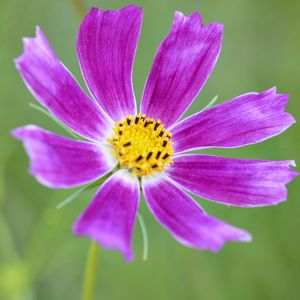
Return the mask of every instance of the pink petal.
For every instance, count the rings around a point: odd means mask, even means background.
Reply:
[[[179,152],[193,150],[201,148],[220,147],[226,148],[239,147],[260,142],[277,135],[284,131],[296,121],[290,114],[284,111],[288,100],[288,95],[284,94],[277,94],[275,88],[269,90],[259,93],[251,93],[242,95],[222,104],[216,106],[199,113],[194,114],[176,125],[171,130],[173,134],[174,148],[175,152]]]
[[[167,171],[168,176],[189,191],[201,197],[214,201],[231,205],[248,207],[272,205],[277,204],[287,199],[287,190],[285,185],[292,180],[299,174],[288,166],[294,165],[294,161],[274,161],[252,160],[235,159],[206,155],[195,155],[185,155],[174,157],[174,163]]]
[[[116,164],[112,157],[108,156],[104,147],[88,142],[78,141],[56,135],[43,129],[33,125],[18,128],[13,131],[14,137],[23,141],[25,149],[30,159],[30,173],[41,183],[51,188],[68,188],[84,184],[96,179],[102,176],[114,168]]]
[[[142,185],[146,201],[151,211],[160,224],[164,226],[181,244],[198,249],[207,249],[216,253],[227,241],[250,241],[251,237],[249,233],[234,227],[206,214],[203,210],[193,199],[174,184],[166,177],[159,176],[151,179],[143,178]]]
[[[103,247],[116,249],[122,252],[126,260],[129,261],[133,259],[133,254],[131,245],[132,234],[137,213],[139,198],[139,183],[137,177],[134,177],[125,170],[120,170],[114,174],[103,184],[93,200],[85,211],[81,215],[73,226],[73,230],[76,235],[83,235],[88,236],[97,242]]]
[[[168,127],[175,123],[186,111],[200,91],[211,73],[215,65],[221,49],[223,29],[223,25],[216,23],[212,23],[206,26],[202,24],[201,16],[196,12],[190,16],[186,17],[180,12],[176,12],[173,24],[170,32],[159,47],[150,73],[145,88],[141,105],[141,112],[146,114],[150,117],[161,120]]]
[[[60,62],[51,48],[46,38],[41,30],[36,28],[36,38],[24,38],[24,52],[16,61],[16,65],[25,83],[35,98],[62,122],[78,134],[91,140],[97,140],[106,136],[106,132],[111,126],[112,121],[108,118],[104,112],[87,97],[65,66]]]
[[[102,11],[96,8],[92,8],[82,23],[79,31],[77,44],[78,56],[84,77],[89,88],[94,97],[103,109],[116,121],[118,121],[128,115],[136,115],[136,109],[135,98],[132,83],[132,69],[142,21],[142,9],[131,5],[120,10],[114,11]]]

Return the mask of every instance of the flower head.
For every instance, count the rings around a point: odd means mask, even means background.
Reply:
[[[12,132],[15,137],[22,140],[30,159],[30,172],[43,184],[52,188],[69,188],[94,181],[111,172],[111,176],[102,184],[91,203],[74,224],[73,228],[75,235],[87,235],[104,247],[119,249],[128,261],[133,258],[131,239],[138,208],[141,189],[152,215],[181,243],[194,248],[218,251],[226,241],[248,241],[252,238],[246,231],[236,228],[208,215],[185,191],[191,192],[206,199],[226,204],[247,207],[271,205],[286,200],[287,192],[285,185],[298,174],[289,166],[294,165],[294,161],[272,161],[233,159],[202,154],[185,154],[189,151],[215,147],[227,148],[244,146],[265,140],[282,132],[295,122],[292,116],[284,110],[289,96],[277,93],[275,88],[259,93],[248,93],[235,98],[223,104],[204,110],[178,122],[200,91],[213,70],[221,49],[223,26],[218,23],[203,25],[200,15],[195,13],[187,17],[177,11],[171,30],[159,47],[143,93],[139,113],[137,109],[132,83],[132,69],[142,21],[142,9],[132,5],[117,11],[102,11],[93,7],[81,24],[77,42],[78,58],[85,81],[93,98],[86,95],[64,65],[59,61],[41,30],[37,27],[36,38],[24,38],[24,52],[16,61],[16,65],[25,83],[36,99],[58,119],[85,140],[75,140],[60,136],[33,125],[17,128]]]

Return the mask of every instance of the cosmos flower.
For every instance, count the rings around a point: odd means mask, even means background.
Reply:
[[[200,91],[213,70],[221,49],[223,26],[218,23],[203,25],[200,14],[194,13],[187,17],[176,11],[172,28],[159,47],[146,83],[138,113],[132,82],[132,69],[142,21],[142,9],[132,5],[116,11],[102,11],[93,7],[80,26],[77,43],[78,58],[84,79],[92,97],[87,96],[67,69],[57,58],[41,29],[37,28],[35,38],[24,38],[24,52],[16,61],[16,65],[26,85],[36,99],[56,117],[84,140],[75,140],[60,136],[33,125],[16,128],[12,134],[22,141],[30,158],[30,172],[41,183],[51,188],[70,188],[94,181],[107,174],[113,173],[100,187],[91,203],[75,222],[73,228],[74,234],[88,236],[104,247],[118,249],[128,261],[133,258],[131,239],[139,205],[140,191],[144,194],[146,203],[158,222],[170,232],[180,243],[193,248],[217,251],[228,241],[251,241],[250,234],[207,214],[186,191],[206,199],[224,204],[245,207],[273,205],[286,200],[287,192],[285,185],[298,174],[289,166],[294,165],[294,161],[274,161],[234,159],[202,154],[186,154],[191,151],[209,148],[232,148],[257,143],[279,134],[295,122],[292,116],[284,111],[289,95],[277,93],[275,87],[260,93],[248,93],[179,121]]]

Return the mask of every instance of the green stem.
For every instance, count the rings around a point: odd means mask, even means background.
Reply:
[[[94,297],[94,291],[96,275],[96,272],[98,257],[100,250],[99,246],[95,243],[97,242],[92,241],[89,251],[86,266],[84,278],[83,289],[82,300],[92,300]]]
[[[85,192],[90,190],[101,185],[104,181],[112,175],[112,172],[109,173],[98,180],[95,181],[89,184],[82,187],[66,199],[64,200],[55,207],[58,209],[60,209],[67,205],[76,199],[80,196]]]
[[[146,261],[147,261],[148,257],[148,238],[147,229],[145,223],[141,214],[139,212],[138,214],[138,220],[140,224],[142,234],[143,238],[143,260]]]
[[[201,110],[201,112],[213,106],[217,100],[219,96],[217,95]]]

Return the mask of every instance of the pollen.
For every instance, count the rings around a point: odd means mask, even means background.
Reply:
[[[172,156],[173,152],[173,142],[170,141],[172,134],[166,130],[163,124],[158,119],[157,121],[151,118],[147,118],[145,114],[138,114],[135,116],[128,116],[119,122],[115,122],[114,133],[112,139],[108,139],[108,141],[113,147],[113,155],[117,157],[120,167],[131,169],[134,176],[141,176],[153,174],[157,172],[163,172],[166,167],[173,163]]]

